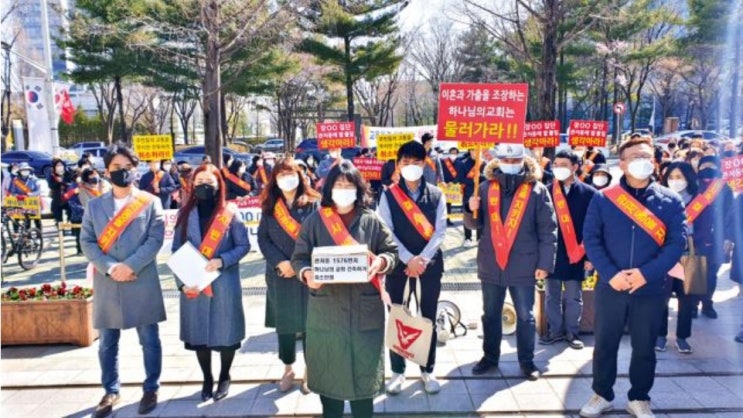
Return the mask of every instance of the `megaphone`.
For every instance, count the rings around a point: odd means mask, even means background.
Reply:
[[[440,300],[437,306],[436,323],[437,339],[440,344],[445,344],[451,338],[456,337],[456,333],[455,326],[461,322],[461,312],[457,305],[452,302],[444,300]]]
[[[516,311],[512,303],[505,301],[502,313],[502,335],[513,335],[516,331],[517,316]]]

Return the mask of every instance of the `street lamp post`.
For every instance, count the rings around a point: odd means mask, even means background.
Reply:
[[[53,69],[51,41],[49,32],[48,11],[48,4],[47,0],[41,0],[41,20],[42,38],[44,46],[44,58],[46,70],[45,80],[45,84],[47,107],[47,111],[49,116],[50,132],[50,137],[52,148],[52,155],[58,155],[59,151],[59,138],[57,118],[54,100]]]

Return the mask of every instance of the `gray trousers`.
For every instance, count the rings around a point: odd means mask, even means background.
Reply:
[[[582,292],[582,282],[574,280],[563,281],[558,279],[546,279],[546,300],[545,300],[548,323],[549,336],[559,336],[569,333],[578,335],[580,328],[580,321],[583,309]],[[563,292],[562,287],[564,283],[565,291]]]

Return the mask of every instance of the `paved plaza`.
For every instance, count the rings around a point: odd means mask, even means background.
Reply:
[[[404,390],[398,397],[380,396],[375,399],[375,411],[379,416],[458,417],[483,416],[574,416],[591,394],[591,364],[593,336],[585,335],[586,349],[575,351],[560,343],[548,347],[537,345],[536,362],[544,371],[544,377],[535,383],[521,379],[516,354],[514,335],[504,338],[500,370],[489,375],[473,377],[470,370],[481,355],[480,323],[481,299],[475,272],[475,248],[462,246],[462,233],[451,228],[445,244],[447,266],[442,299],[454,301],[462,309],[464,322],[477,324],[478,328],[439,347],[435,372],[443,387],[438,395],[427,395],[423,390],[417,367],[409,366]],[[277,383],[283,372],[283,366],[278,359],[276,338],[272,330],[264,328],[263,263],[259,255],[252,253],[243,260],[241,269],[248,336],[235,359],[231,374],[233,383],[228,398],[218,402],[200,403],[201,373],[194,354],[185,350],[178,337],[179,307],[173,280],[163,263],[161,269],[168,319],[160,327],[164,358],[159,406],[149,417],[249,417],[282,416],[314,417],[322,414],[318,395],[302,395],[297,387],[286,393],[279,392]],[[671,340],[668,352],[658,354],[657,378],[651,395],[653,406],[658,416],[699,417],[743,417],[743,344],[735,344],[733,337],[740,326],[743,299],[723,271],[716,299],[720,319],[695,319],[691,343],[695,350],[691,356],[676,353]],[[78,417],[89,416],[102,395],[96,343],[84,349],[70,345],[2,347],[0,417]],[[135,417],[144,375],[140,348],[134,330],[122,333],[120,360],[123,400],[115,410],[115,417]],[[3,270],[3,288],[57,281],[59,272],[56,243],[48,240],[44,261],[35,270],[26,273],[9,264]],[[629,340],[624,339],[619,355],[619,379],[615,388],[617,395],[613,416],[625,416],[628,365],[630,354]],[[84,259],[77,257],[69,260],[68,280],[77,284],[84,283]],[[303,375],[303,363],[300,355],[297,364],[297,376]],[[74,245],[71,237],[66,242],[68,252],[74,252]],[[668,328],[675,329],[675,319]]]

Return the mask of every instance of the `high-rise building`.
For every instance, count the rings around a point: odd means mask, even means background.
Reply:
[[[18,37],[13,49],[41,64],[44,64],[44,40],[42,34],[41,0],[20,0],[14,15],[14,25],[18,31]],[[53,70],[55,79],[59,79],[62,74],[68,70],[68,63],[63,56],[63,50],[58,47],[55,41],[63,35],[65,22],[65,18],[62,11],[74,6],[74,0],[47,0],[49,32],[51,40]]]

